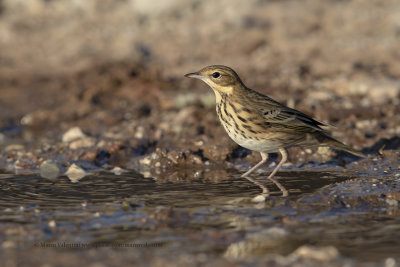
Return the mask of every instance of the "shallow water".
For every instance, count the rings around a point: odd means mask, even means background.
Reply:
[[[388,257],[399,258],[400,244],[400,214],[395,202],[388,201],[388,193],[399,193],[399,178],[388,176],[369,184],[367,177],[351,177],[338,171],[295,171],[280,173],[278,179],[289,191],[289,197],[281,197],[279,191],[273,184],[267,183],[272,195],[262,203],[253,203],[250,199],[260,193],[259,187],[233,173],[228,173],[228,178],[216,183],[202,177],[190,181],[174,182],[162,182],[131,172],[117,176],[111,173],[101,172],[85,177],[77,183],[72,183],[64,176],[53,182],[34,174],[18,175],[4,173],[0,175],[0,229],[4,234],[0,236],[1,241],[16,249],[32,250],[65,244],[86,244],[116,248],[111,244],[131,244],[146,243],[153,248],[144,257],[170,257],[171,253],[195,255],[202,254],[212,257],[222,256],[231,260],[262,260],[273,254],[287,255],[304,244],[316,246],[335,246],[342,256],[358,262],[381,262]],[[256,179],[265,183],[263,175]]]

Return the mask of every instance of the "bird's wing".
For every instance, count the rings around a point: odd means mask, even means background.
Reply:
[[[303,113],[294,109],[288,107],[274,100],[253,90],[251,95],[248,96],[252,98],[253,107],[266,122],[276,125],[280,124],[284,127],[289,128],[297,128],[297,129],[305,127],[312,128],[318,131],[326,132],[319,126],[326,126],[326,124],[322,123]]]

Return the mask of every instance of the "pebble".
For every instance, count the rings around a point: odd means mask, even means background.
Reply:
[[[84,138],[72,141],[69,145],[69,148],[73,150],[75,150],[81,148],[91,147],[95,145],[96,141],[94,138],[88,137],[86,137]]]
[[[112,173],[116,175],[120,175],[125,172],[127,171],[119,167],[114,167],[111,171]]]
[[[325,146],[319,146],[317,152],[319,154],[324,155],[328,153],[330,149],[329,147]]]
[[[399,201],[394,199],[390,199],[388,197],[385,201],[388,205],[394,207],[398,207],[399,205]]]
[[[52,228],[56,227],[56,222],[54,220],[50,220],[52,221],[49,221],[48,225],[51,229]]]
[[[144,138],[145,134],[145,130],[143,126],[138,126],[134,135],[135,138],[140,139]]]
[[[2,243],[2,248],[6,249],[10,248],[14,248],[16,247],[16,243],[15,242],[10,240],[7,240]]]
[[[0,144],[5,142],[5,138],[6,139],[4,134],[0,133]]]
[[[260,194],[253,198],[252,199],[251,201],[257,203],[261,202],[265,202],[266,197],[264,195]]]
[[[337,249],[336,248],[332,246],[322,247],[316,247],[305,245],[302,246],[292,253],[301,258],[306,258],[321,261],[330,261],[335,259],[339,257],[339,253]]]
[[[72,164],[68,169],[66,173],[65,173],[67,177],[71,180],[71,182],[75,183],[79,181],[81,179],[87,175],[87,172],[75,164]]]
[[[11,144],[9,145],[5,148],[6,153],[7,152],[12,151],[24,150],[25,149],[23,145],[17,144]]]
[[[395,267],[397,266],[396,261],[394,258],[389,257],[388,259],[387,257],[384,263],[384,266],[387,267]]]
[[[150,165],[151,163],[151,158],[150,160],[147,156],[146,158],[144,158],[140,160],[139,161],[140,165]]]
[[[62,137],[62,142],[67,143],[67,142],[71,142],[78,139],[82,139],[86,137],[86,136],[79,127],[72,127],[74,128],[70,128],[67,132],[65,132]]]
[[[54,162],[47,160],[40,165],[40,176],[47,179],[52,180],[56,180],[57,178],[60,174],[60,170],[57,165]]]

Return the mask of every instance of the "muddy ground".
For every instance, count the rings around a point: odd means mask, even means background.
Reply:
[[[145,1],[3,1],[0,6],[0,160],[2,187],[0,206],[0,257],[7,259],[7,266],[35,264],[62,265],[69,263],[124,264],[129,263],[162,265],[176,261],[183,265],[202,264],[227,265],[256,264],[295,265],[326,264],[334,266],[372,264],[394,266],[399,259],[400,143],[400,6],[397,1],[192,1],[174,0],[152,3]],[[359,159],[342,152],[319,148],[302,149],[290,148],[289,162],[277,177],[289,190],[290,196],[282,199],[277,188],[267,183],[272,193],[265,203],[254,203],[250,200],[260,192],[258,187],[238,176],[261,159],[259,155],[238,146],[226,135],[216,116],[214,95],[206,85],[182,76],[210,64],[223,64],[233,67],[248,86],[331,125],[328,129],[334,137],[364,152],[369,158]],[[73,249],[45,247],[63,241],[78,244],[99,242],[136,243],[163,243],[157,248],[117,248],[110,246]],[[261,183],[279,158],[273,154],[268,164],[255,177]]]

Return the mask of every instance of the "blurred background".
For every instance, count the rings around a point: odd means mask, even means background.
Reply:
[[[293,76],[299,67],[319,76],[349,73],[357,69],[368,70],[394,76],[400,74],[398,45],[400,32],[400,7],[397,1],[319,1],[315,0],[297,1],[266,1],[261,0],[239,1],[190,1],[174,0],[150,2],[145,0],[84,0],[1,0],[0,41],[1,55],[0,66],[2,75],[29,73],[51,75],[88,69],[99,63],[129,61],[160,70],[163,77],[179,77],[188,70],[216,62],[233,66],[243,71],[257,71],[261,73],[271,71],[284,71]]]
[[[214,97],[209,88],[199,82],[186,79],[182,75],[212,64],[223,64],[234,68],[248,86],[326,122],[338,126],[340,130],[333,129],[334,136],[359,148],[372,145],[380,138],[390,138],[400,133],[398,119],[394,119],[399,104],[400,50],[400,6],[397,0],[379,1],[374,0],[332,1],[307,0],[303,1],[224,0],[218,1],[177,0],[159,1],[135,0],[0,0],[0,125],[2,129],[2,140],[7,140],[17,133],[27,142],[36,141],[31,134],[35,129],[57,138],[70,127],[77,125],[93,135],[104,135],[104,130],[128,121],[132,123],[124,138],[150,136],[157,140],[164,136],[192,137],[204,133],[212,138],[206,129],[223,133],[214,113]]]

